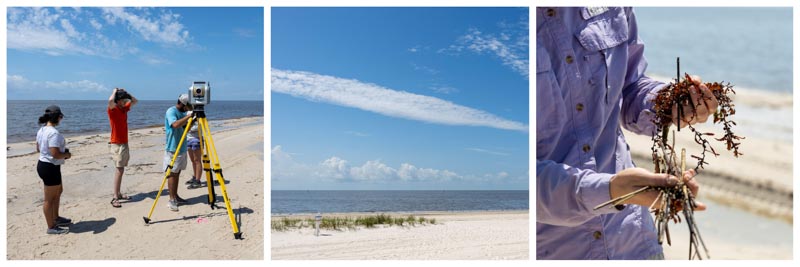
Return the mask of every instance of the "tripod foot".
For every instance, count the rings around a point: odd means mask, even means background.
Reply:
[[[143,217],[143,219],[146,225],[149,224],[150,220],[151,219],[147,217]]]
[[[239,240],[243,239],[242,236],[242,232],[237,232],[239,233],[234,233],[234,235],[235,239]]]

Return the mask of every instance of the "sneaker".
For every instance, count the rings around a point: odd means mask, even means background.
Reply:
[[[198,180],[194,180],[194,182],[190,183],[187,185],[187,189],[194,189],[202,187],[202,185],[200,181]]]
[[[180,204],[187,204],[188,202],[188,201],[178,196],[177,199],[177,203]]]
[[[46,233],[52,235],[58,235],[65,234],[69,233],[69,229],[65,228],[61,228],[57,226],[53,227],[55,228],[51,228],[47,229]]]
[[[55,221],[57,227],[63,227],[68,226],[72,224],[72,220],[68,218],[62,217],[59,216]]]
[[[195,176],[192,176],[192,178],[186,181],[185,184],[187,185],[191,184],[195,181],[199,181],[198,182],[200,181],[196,179]]]
[[[168,206],[171,211],[175,211],[175,212],[179,211],[178,206],[178,202],[174,200],[169,200],[168,205]]]

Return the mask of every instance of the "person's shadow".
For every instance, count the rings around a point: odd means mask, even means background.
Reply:
[[[92,232],[95,234],[101,233],[105,231],[112,225],[116,222],[116,218],[113,217],[102,220],[90,221],[81,221],[72,224],[69,228],[71,233],[77,233]]]

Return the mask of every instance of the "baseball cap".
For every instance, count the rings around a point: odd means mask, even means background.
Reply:
[[[187,105],[189,102],[189,98],[188,94],[181,94],[178,99],[182,104]]]
[[[52,106],[48,106],[45,111],[45,114],[59,114],[64,115],[61,111],[60,107],[56,105],[50,105]]]

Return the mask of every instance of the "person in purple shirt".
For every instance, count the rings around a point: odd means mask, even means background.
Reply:
[[[657,174],[634,166],[622,128],[637,134],[650,136],[655,133],[653,102],[654,96],[665,84],[645,76],[647,63],[644,57],[644,43],[639,39],[635,15],[632,8],[609,7],[561,8],[536,8],[536,67],[537,201],[536,205],[537,235],[537,259],[664,259],[663,253],[648,206],[656,199],[656,192],[643,193],[619,206],[593,210],[596,205],[648,185],[657,186],[675,185],[679,179],[665,174]],[[696,77],[697,84],[690,89],[694,103],[701,103],[695,110],[690,106],[681,107],[687,115],[680,126],[706,122],[718,105],[714,97],[706,98],[712,94]],[[699,188],[694,178],[694,170],[682,174],[696,196]],[[698,210],[705,210],[705,205],[699,204]]]

